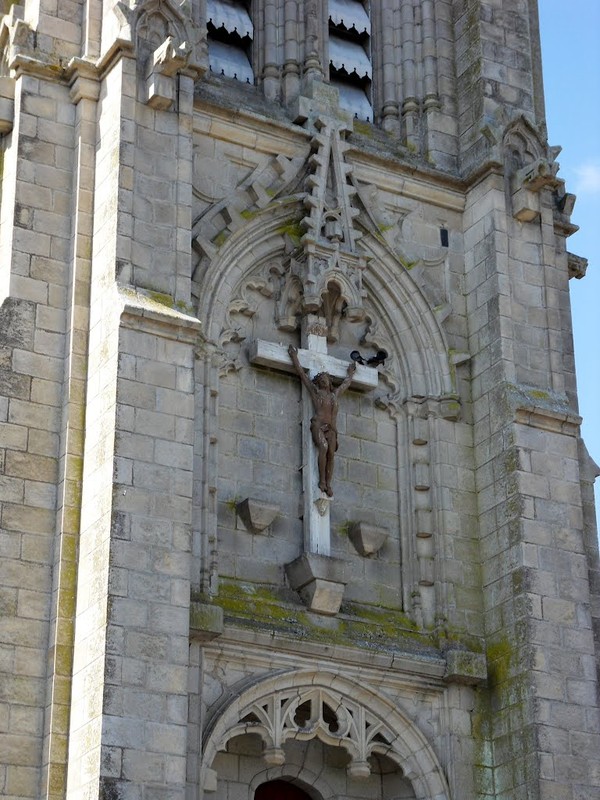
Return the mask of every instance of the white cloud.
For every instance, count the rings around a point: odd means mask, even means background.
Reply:
[[[577,177],[577,182],[575,190],[577,194],[592,193],[600,193],[600,163],[587,162],[574,170]]]

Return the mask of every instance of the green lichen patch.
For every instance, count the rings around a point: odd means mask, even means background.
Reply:
[[[224,609],[225,623],[290,637],[294,639],[340,645],[390,653],[417,653],[422,656],[435,657],[439,654],[432,634],[420,631],[407,615],[394,609],[372,606],[344,603],[336,619],[321,620],[300,605],[296,594],[285,588],[231,581],[222,583],[215,603]]]
[[[305,232],[303,227],[299,221],[291,221],[281,226],[277,229],[277,233],[283,236],[287,236],[295,246],[300,245],[301,239]]]

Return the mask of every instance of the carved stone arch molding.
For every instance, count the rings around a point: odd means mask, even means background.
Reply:
[[[446,407],[458,408],[449,354],[442,323],[411,274],[385,246],[368,234],[361,238],[361,250],[369,261],[363,276],[367,319],[356,323],[361,346],[387,350],[389,357],[381,375],[376,404],[390,414],[396,432],[395,439],[398,510],[398,545],[402,554],[401,581],[402,607],[420,625],[434,625],[435,614],[446,607],[439,589],[443,584],[442,566],[443,538],[436,511],[440,504],[435,487],[440,484],[435,472],[441,463],[435,444],[439,439],[436,418],[452,419]],[[198,398],[210,397],[209,401],[201,400],[198,418],[203,417],[201,438],[206,443],[199,473],[204,501],[198,532],[202,530],[202,589],[213,595],[218,592],[217,520],[218,490],[218,429],[220,376],[240,368],[242,361],[236,355],[247,343],[245,339],[254,310],[254,301],[275,295],[265,267],[283,267],[286,256],[286,233],[294,228],[302,212],[297,203],[290,201],[258,215],[232,234],[196,278],[199,317],[203,325],[207,344],[202,356],[210,368],[199,370]],[[292,313],[288,318],[282,315],[272,322],[283,331],[292,332],[298,319]]]
[[[290,219],[296,208],[291,209],[289,205],[284,204],[258,215],[246,225],[232,234],[217,254],[207,265],[202,275],[196,278],[198,302],[197,314],[203,324],[206,337],[211,342],[217,342],[226,324],[227,313],[233,290],[258,263],[270,257],[283,257],[285,246],[285,231],[288,226],[297,224],[297,219]]]
[[[160,46],[170,35],[178,45],[182,44],[186,37],[186,20],[178,8],[168,0],[149,0],[136,9],[135,27],[137,39],[141,39],[154,49]]]
[[[392,342],[395,368],[403,396],[439,397],[451,394],[454,390],[447,346],[441,324],[426,298],[406,268],[372,237],[366,235],[361,240],[361,246],[370,261],[364,273],[364,285],[368,299],[385,331],[385,338]],[[286,229],[297,224],[296,212],[302,213],[298,205],[283,204],[258,215],[230,237],[197,280],[198,317],[203,322],[206,339],[216,344],[226,326],[228,308],[233,291],[257,264],[271,258],[284,258]]]
[[[507,155],[513,153],[518,155],[520,163],[516,164],[517,168],[521,167],[546,155],[546,146],[540,137],[538,132],[525,117],[521,116],[508,125],[503,136],[503,147]]]
[[[206,771],[210,770],[217,752],[224,750],[232,738],[249,733],[259,735],[264,744],[264,759],[271,767],[282,767],[285,761],[284,745],[288,740],[307,741],[317,738],[323,743],[344,748],[351,758],[347,768],[349,776],[362,779],[370,774],[369,758],[373,755],[385,756],[396,764],[413,787],[417,800],[450,800],[450,793],[444,772],[431,744],[413,722],[390,700],[369,687],[334,673],[323,671],[297,671],[271,677],[255,684],[240,693],[228,705],[217,712],[207,727],[200,770],[200,786],[204,785]]]
[[[396,370],[400,394],[403,399],[414,396],[429,397],[439,397],[451,394],[454,390],[447,344],[441,323],[421,289],[404,266],[389,253],[388,249],[371,236],[364,236],[361,245],[369,260],[369,266],[364,275],[364,282],[369,301],[388,333],[392,342],[394,356],[398,359]]]

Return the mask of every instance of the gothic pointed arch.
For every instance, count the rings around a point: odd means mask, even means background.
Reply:
[[[218,709],[208,723],[203,749],[200,779],[202,785],[217,753],[224,750],[231,739],[249,733],[257,735],[263,740],[263,758],[268,766],[283,767],[286,757],[284,746],[287,741],[309,741],[315,738],[326,744],[345,749],[349,757],[347,772],[351,778],[364,778],[370,774],[369,759],[376,755],[384,756],[394,762],[412,785],[417,800],[449,800],[450,794],[442,766],[430,743],[411,719],[386,697],[364,683],[358,684],[350,679],[331,672],[299,670],[269,677],[254,684],[242,691],[224,707]]]
[[[443,328],[436,312],[406,267],[372,236],[366,234],[361,240],[361,249],[369,263],[362,275],[363,285],[361,291],[385,332],[386,339],[391,341],[397,362],[394,368],[405,397],[418,396],[439,397],[453,392],[452,372]],[[203,274],[196,276],[196,290],[198,298],[198,313],[208,340],[217,343],[224,331],[229,329],[227,314],[234,292],[250,274],[262,270],[267,273],[274,262],[281,264],[286,256],[289,231],[297,228],[300,211],[296,202],[289,202],[264,211],[232,234],[211,260],[206,262]],[[342,292],[350,298],[356,296],[357,290],[333,270],[330,276]]]

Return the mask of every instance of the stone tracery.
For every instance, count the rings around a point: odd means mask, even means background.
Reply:
[[[430,745],[418,728],[382,695],[332,673],[294,672],[270,678],[251,687],[237,696],[210,725],[204,745],[204,760],[202,766],[201,785],[205,785],[207,776],[217,752],[225,751],[229,742],[236,737],[251,734],[258,735],[263,743],[263,759],[269,767],[283,765],[286,760],[285,743],[293,740],[307,742],[315,738],[329,746],[343,748],[351,758],[346,768],[349,778],[360,779],[368,778],[371,772],[371,759],[375,756],[384,756],[392,761],[413,785],[417,799],[447,800],[449,793],[443,771]]]

